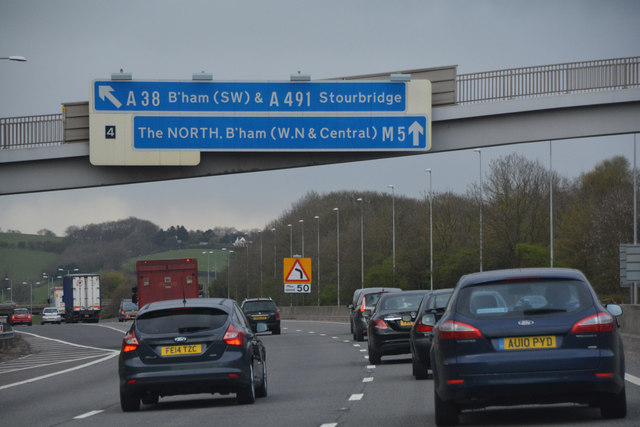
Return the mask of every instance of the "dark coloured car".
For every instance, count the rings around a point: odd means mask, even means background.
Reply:
[[[274,301],[270,298],[252,298],[244,300],[241,307],[247,318],[254,332],[257,331],[257,325],[260,323],[265,324],[267,328],[266,330],[272,331],[273,334],[281,334],[281,324],[280,313]]]
[[[392,292],[398,292],[402,290],[398,288],[388,288],[374,287],[372,288],[362,288],[358,289],[354,292],[353,301],[346,306],[350,309],[350,324],[351,332],[355,341],[364,341],[364,337],[367,335],[368,319],[379,298],[383,293]]]
[[[368,321],[368,351],[369,361],[373,364],[381,364],[381,357],[385,355],[394,355],[410,353],[409,332],[417,317],[417,310],[424,295],[431,291],[421,290],[382,293]]]
[[[436,425],[457,425],[460,410],[492,406],[573,402],[599,407],[603,418],[622,418],[626,416],[625,365],[622,341],[617,330],[617,317],[623,313],[621,307],[612,303],[603,308],[585,276],[577,270],[553,268],[536,268],[493,271],[466,275],[459,280],[445,314],[435,326],[431,357],[434,384]]]
[[[441,318],[444,313],[453,290],[452,288],[435,290],[425,295],[418,309],[416,320],[411,328],[409,340],[412,357],[412,370],[413,376],[417,379],[424,379],[428,378],[428,372],[430,368],[430,349],[433,337],[433,325]]]
[[[27,308],[16,308],[13,313],[11,317],[11,324],[16,325],[25,324],[31,326],[32,324],[32,317]]]
[[[140,310],[129,331],[123,339],[119,360],[120,398],[122,411],[137,411],[141,404],[156,404],[161,396],[201,393],[235,393],[239,404],[253,404],[256,397],[267,396],[267,381],[266,350],[260,339],[253,332],[244,314],[232,299],[199,298],[194,299],[161,301],[148,304]],[[263,330],[265,325],[260,325],[258,331]]]
[[[131,301],[131,299],[123,299],[120,304],[118,312],[118,318],[119,322],[123,322],[129,320],[133,320],[136,318],[138,310],[138,304]]]

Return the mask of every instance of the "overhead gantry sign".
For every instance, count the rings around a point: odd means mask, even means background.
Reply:
[[[201,151],[311,151],[428,151],[431,147],[431,83],[427,80],[403,82],[378,81],[264,82],[160,81],[133,81],[93,80],[89,102],[90,128],[90,162],[95,165],[168,165],[175,166],[198,165]]]

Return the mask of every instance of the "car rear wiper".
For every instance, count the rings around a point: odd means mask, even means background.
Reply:
[[[180,333],[195,332],[197,331],[209,329],[209,327],[205,327],[204,326],[200,327],[187,327],[179,328],[178,331]]]
[[[523,311],[523,314],[528,315],[542,314],[553,313],[564,312],[568,311],[566,309],[554,308],[539,308],[537,309],[528,309]]]

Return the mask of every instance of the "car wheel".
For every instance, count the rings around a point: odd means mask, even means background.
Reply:
[[[606,396],[602,398],[600,407],[601,411],[601,416],[606,419],[611,419],[622,418],[626,417],[627,411],[626,392],[624,387],[621,392],[617,394],[613,394]]]
[[[130,412],[139,410],[140,406],[140,399],[138,395],[134,393],[127,393],[120,390],[120,399],[121,407],[122,411],[126,412]]]
[[[369,362],[376,365],[381,363],[381,353],[371,347],[371,345],[369,342],[368,348]]]
[[[428,372],[428,366],[425,364],[421,362],[414,356],[412,359],[413,370],[413,374],[416,379],[417,380],[421,380],[426,379],[429,377]]]
[[[436,426],[453,426],[458,425],[459,419],[459,413],[458,409],[454,403],[441,400],[436,390],[434,390],[435,416]]]
[[[278,328],[273,330],[272,333],[273,335],[277,335],[281,334],[281,330],[278,326]]]
[[[262,379],[259,387],[257,387],[255,391],[256,397],[261,397],[259,398],[266,397],[267,395],[267,372],[266,361],[262,361],[261,366],[262,364]]]
[[[159,396],[156,394],[148,394],[141,397],[141,399],[142,403],[148,405],[157,404],[159,401]]]
[[[253,365],[251,362],[250,371],[250,381],[249,385],[240,390],[236,394],[236,399],[239,404],[254,404],[256,396],[254,380],[253,369]]]
[[[361,328],[355,328],[354,331],[354,337],[355,341],[361,342],[364,341],[364,334]]]

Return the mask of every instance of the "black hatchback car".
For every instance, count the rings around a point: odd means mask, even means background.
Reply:
[[[435,290],[425,295],[418,309],[416,320],[411,328],[410,333],[409,340],[412,357],[412,370],[413,376],[417,379],[427,379],[430,366],[430,356],[429,354],[433,336],[433,326],[443,315],[453,291],[453,288]]]
[[[623,313],[621,307],[612,303],[603,307],[585,276],[577,270],[553,268],[534,268],[493,271],[466,275],[459,280],[445,314],[435,326],[431,357],[434,381],[435,419],[437,425],[457,425],[460,410],[492,406],[573,402],[599,407],[603,418],[622,418],[626,416],[625,365],[622,341],[617,330],[617,317]]]
[[[200,393],[235,393],[238,403],[251,404],[258,397],[267,396],[267,384],[266,350],[261,341],[254,335],[244,314],[232,299],[196,299],[160,301],[148,304],[140,310],[131,328],[124,338],[119,359],[120,399],[122,411],[137,411],[141,404],[156,404],[161,396]]]
[[[257,331],[257,325],[261,323],[265,324],[268,330],[275,334],[281,334],[281,326],[280,313],[274,301],[270,298],[252,298],[244,300],[241,307],[247,318],[254,332]]]
[[[417,310],[424,295],[431,291],[421,290],[406,291],[387,293],[382,294],[368,322],[368,353],[369,361],[373,364],[380,364],[382,355],[393,355],[410,353],[409,338],[409,332],[417,316]]]

